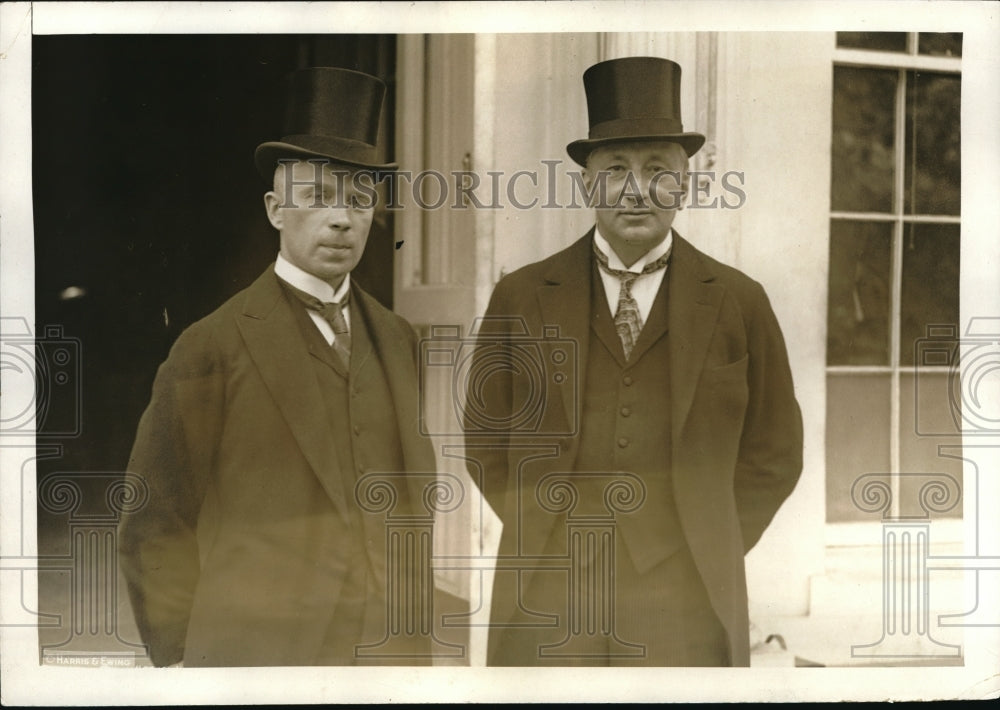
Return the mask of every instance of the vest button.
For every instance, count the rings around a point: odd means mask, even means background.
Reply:
[[[625,386],[630,386],[633,384],[633,378],[630,378],[632,377],[627,375],[622,380]]]
[[[621,448],[625,448],[627,447],[629,443],[629,439],[625,437],[620,437],[617,442],[619,447]]]
[[[629,417],[631,413],[631,411],[629,407],[622,407],[620,411],[621,415],[624,417]]]
[[[354,425],[353,430],[354,434],[356,435],[360,434],[361,428],[360,430],[360,426],[356,425]]]

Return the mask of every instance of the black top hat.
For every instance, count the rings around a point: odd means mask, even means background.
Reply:
[[[673,61],[652,57],[631,57],[600,62],[588,68],[583,76],[588,105],[589,125],[589,137],[571,143],[566,147],[570,157],[580,165],[585,165],[588,155],[596,148],[612,142],[651,140],[666,140],[680,144],[689,157],[698,151],[705,142],[705,136],[695,132],[684,132],[681,120],[680,92],[681,82],[681,67]]]
[[[266,142],[258,146],[255,153],[255,163],[262,177],[270,181],[279,158],[328,158],[337,164],[386,171],[397,169],[397,163],[377,163],[377,140],[381,110],[386,87],[378,78],[352,70],[328,67],[315,67],[297,71],[291,76],[283,136],[280,141]]]

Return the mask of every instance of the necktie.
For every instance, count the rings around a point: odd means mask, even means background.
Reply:
[[[287,288],[311,310],[318,312],[331,327],[335,336],[332,346],[346,366],[350,363],[351,339],[347,322],[343,314],[343,309],[349,301],[350,290],[348,289],[341,301],[329,302],[323,302],[314,296],[286,283]]]
[[[655,261],[646,265],[640,273],[611,268],[607,257],[594,242],[594,251],[598,264],[605,272],[616,277],[620,280],[621,286],[617,308],[614,318],[614,323],[623,347],[627,361],[643,327],[643,322],[637,303],[631,293],[631,289],[635,281],[641,276],[649,274],[666,267],[671,253],[671,249]]]

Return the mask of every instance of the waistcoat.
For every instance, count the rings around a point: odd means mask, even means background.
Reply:
[[[293,296],[287,294],[309,351],[318,387],[326,406],[330,431],[330,445],[334,447],[350,519],[345,521],[349,534],[338,547],[350,572],[337,611],[338,615],[363,616],[368,618],[351,620],[358,622],[359,641],[378,641],[379,629],[384,629],[384,602],[386,594],[386,535],[385,514],[365,512],[355,492],[355,487],[361,477],[368,473],[397,473],[403,470],[403,459],[394,404],[382,364],[374,347],[363,316],[356,304],[357,298],[351,298],[351,357],[347,368],[311,320],[304,306]],[[409,510],[407,492],[402,479],[396,478],[394,482],[400,500],[394,511],[397,515]],[[343,624],[343,619],[334,618],[333,624]]]
[[[630,358],[626,360],[608,305],[597,264],[592,267],[591,329],[586,370],[583,374],[581,436],[574,472],[629,473],[638,478],[645,492],[643,504],[634,512],[615,512],[617,547],[626,549],[637,571],[642,574],[686,545],[676,509],[671,476],[671,396],[669,370],[668,295],[668,275],[664,278]],[[581,504],[595,511],[605,507],[602,492],[608,478],[580,477]]]

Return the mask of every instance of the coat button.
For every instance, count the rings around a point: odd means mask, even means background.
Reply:
[[[627,375],[622,380],[625,386],[630,386],[633,384],[633,378]]]
[[[617,443],[620,448],[625,448],[627,447],[629,443],[629,439],[625,437],[620,437],[622,438],[619,438]]]
[[[628,417],[631,415],[631,411],[629,407],[625,406],[623,406],[620,410],[620,414],[624,417]]]
[[[353,431],[355,435],[359,435],[361,430],[360,426],[356,425],[353,426]]]

